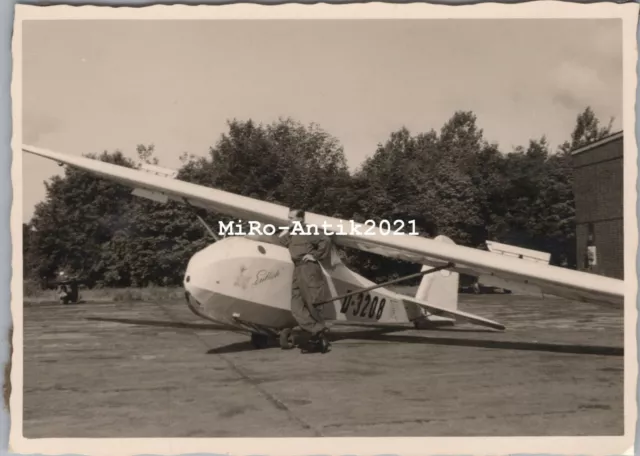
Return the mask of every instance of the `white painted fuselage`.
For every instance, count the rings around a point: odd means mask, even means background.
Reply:
[[[279,244],[275,238],[228,237],[209,246],[195,254],[189,261],[184,280],[188,304],[192,311],[204,318],[243,332],[273,333],[285,328],[296,327],[296,322],[291,313],[291,292],[294,267],[288,249]],[[339,321],[357,324],[390,324],[409,323],[425,314],[419,306],[403,302],[401,295],[384,288],[377,289],[324,305],[321,309],[326,321]],[[333,296],[339,296],[372,286],[374,283],[349,269],[336,257],[333,267],[326,269],[333,286]]]

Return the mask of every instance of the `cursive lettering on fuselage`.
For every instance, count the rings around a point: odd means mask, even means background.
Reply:
[[[260,270],[256,275],[256,278],[253,284],[254,285],[258,285],[266,281],[272,280],[278,277],[279,275],[279,270],[273,271]]]

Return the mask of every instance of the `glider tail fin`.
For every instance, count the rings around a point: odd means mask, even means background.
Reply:
[[[415,296],[417,300],[423,301],[445,309],[454,311],[458,309],[459,274],[457,272],[446,270],[445,270],[423,276]],[[425,317],[429,323],[444,322],[450,322],[451,319],[437,316],[426,313]],[[451,239],[445,236],[437,236],[435,240],[448,243],[454,243]],[[433,267],[425,264],[422,269],[424,271]]]

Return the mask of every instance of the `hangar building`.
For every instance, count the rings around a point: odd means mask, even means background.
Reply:
[[[620,279],[624,279],[623,178],[623,132],[619,132],[572,151],[572,158],[574,173],[574,188],[576,219],[577,265],[579,270]]]

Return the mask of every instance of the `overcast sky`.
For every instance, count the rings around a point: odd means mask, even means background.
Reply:
[[[178,167],[181,152],[204,155],[226,129],[226,119],[233,118],[270,122],[280,117],[292,117],[305,123],[315,122],[342,141],[350,167],[355,167],[395,130],[404,126],[415,132],[437,129],[457,110],[474,110],[488,140],[499,143],[504,152],[546,134],[553,147],[567,139],[578,115],[589,104],[605,124],[614,115],[614,129],[622,129],[622,49],[620,21],[610,20],[507,20],[304,21],[35,21],[24,24],[23,49],[23,142],[74,155],[118,149],[133,157],[137,143],[154,144],[162,166]],[[43,182],[61,169],[47,160],[25,155],[24,221],[30,220],[35,204],[45,197]]]

